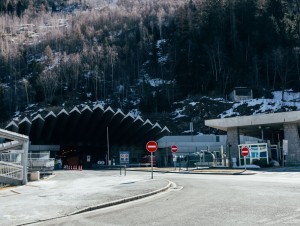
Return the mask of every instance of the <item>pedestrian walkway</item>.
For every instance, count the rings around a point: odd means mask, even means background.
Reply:
[[[123,202],[130,201],[165,190],[170,186],[169,181],[157,178],[150,179],[150,175],[136,172],[130,172],[125,176],[119,174],[119,171],[54,171],[55,175],[41,181],[29,182],[26,186],[10,187],[0,189],[0,226],[7,226],[25,224],[68,215],[76,213],[104,207],[114,204],[118,204]]]

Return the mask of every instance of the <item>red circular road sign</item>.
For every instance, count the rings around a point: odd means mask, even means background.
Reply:
[[[148,143],[147,141],[146,147],[147,151],[151,152],[155,152],[157,149],[158,148],[158,144],[154,141],[149,141]]]
[[[248,156],[250,151],[248,147],[244,146],[243,148],[242,146],[241,153],[241,154],[243,157]]]
[[[176,153],[178,149],[179,148],[175,145],[172,145],[171,147],[171,151],[172,153]]]

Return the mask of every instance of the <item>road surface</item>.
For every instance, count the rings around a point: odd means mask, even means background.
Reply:
[[[176,186],[163,193],[137,201],[68,217],[61,218],[34,225],[102,225],[100,226],[110,225],[216,225],[300,225],[300,172],[288,173],[274,173],[259,173],[255,175],[202,175],[180,174],[154,174],[155,178],[159,177],[170,180],[176,183]]]

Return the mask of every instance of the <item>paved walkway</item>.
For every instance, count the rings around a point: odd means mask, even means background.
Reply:
[[[31,182],[24,186],[4,188],[0,189],[0,226],[6,226],[25,224],[68,215],[75,213],[108,206],[140,198],[140,196],[149,195],[160,191],[166,189],[170,186],[169,181],[157,178],[151,179],[151,174],[143,174],[136,172],[128,172],[126,176],[120,176],[119,171],[90,171],[54,171],[55,175],[41,181]]]

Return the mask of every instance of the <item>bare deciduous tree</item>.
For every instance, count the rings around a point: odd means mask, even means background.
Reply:
[[[38,81],[42,88],[44,93],[46,102],[51,103],[54,97],[55,93],[56,90],[59,84],[58,77],[58,76],[56,73],[49,70],[47,71],[45,71],[39,76]]]

